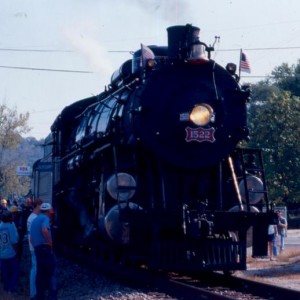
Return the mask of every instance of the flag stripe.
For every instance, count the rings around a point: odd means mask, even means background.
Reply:
[[[241,55],[240,67],[241,71],[249,73],[251,73],[251,68],[249,60],[245,53],[242,50]]]

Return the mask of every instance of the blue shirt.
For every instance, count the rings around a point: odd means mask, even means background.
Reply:
[[[13,246],[13,245],[17,243],[19,238],[18,233],[16,227],[14,223],[7,223],[1,222],[0,225],[0,259],[6,259],[14,257],[16,254],[16,252]]]
[[[33,247],[39,246],[39,245],[43,244],[47,244],[48,242],[44,236],[42,230],[43,227],[46,227],[48,230],[51,237],[50,225],[50,221],[48,217],[43,213],[41,213],[32,221],[30,231],[30,235]]]

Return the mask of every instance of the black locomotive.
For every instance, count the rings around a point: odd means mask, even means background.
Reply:
[[[246,106],[250,96],[249,86],[240,86],[234,63],[230,63],[224,68],[211,59],[210,55],[214,48],[199,40],[199,28],[188,25],[168,27],[168,46],[143,46],[133,54],[133,58],[125,62],[113,75],[110,83],[102,94],[75,102],[63,110],[51,127],[51,133],[46,140],[45,157],[34,165],[34,196],[43,198],[47,194],[55,209],[55,236],[59,243],[93,251],[99,254],[99,258],[118,261],[141,262],[153,268],[178,271],[229,270],[246,269],[247,246],[253,246],[253,256],[267,255],[267,225],[273,222],[274,216],[268,201],[261,150],[237,148],[241,141],[248,139]]]

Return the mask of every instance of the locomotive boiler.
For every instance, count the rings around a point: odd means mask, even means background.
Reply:
[[[200,40],[199,35],[200,29],[193,25],[167,27],[168,46],[142,46],[112,76],[110,84],[99,95],[78,101],[65,108],[53,123],[50,134],[46,141],[46,156],[35,164],[34,171],[35,184],[34,195],[41,198],[39,191],[46,190],[50,191],[55,213],[55,238],[59,243],[94,250],[103,259],[124,260],[146,264],[150,267],[178,271],[188,271],[219,270],[228,271],[246,268],[247,247],[252,246],[253,256],[267,255],[267,226],[275,219],[269,205],[261,150],[241,148],[240,143],[249,138],[247,123],[247,104],[250,99],[249,86],[241,86],[235,72],[236,66],[230,62],[225,68],[210,58],[213,48]],[[40,175],[46,176],[41,167],[46,165],[51,166],[48,173],[52,176],[45,187]]]

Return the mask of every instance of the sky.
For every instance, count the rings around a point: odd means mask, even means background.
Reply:
[[[297,64],[300,54],[300,0],[148,0],[0,0],[0,103],[21,113],[29,112],[30,116],[28,124],[32,129],[27,135],[38,139],[45,138],[50,132],[50,127],[63,108],[79,100],[101,93],[110,82],[111,75],[122,63],[131,58],[131,52],[139,49],[141,44],[167,46],[167,28],[176,25],[191,24],[200,28],[200,40],[209,45],[214,43],[215,36],[220,36],[211,58],[224,67],[229,62],[239,64],[240,48],[245,50],[251,65],[251,74],[243,73],[241,81],[254,83],[262,79],[283,63]]]

